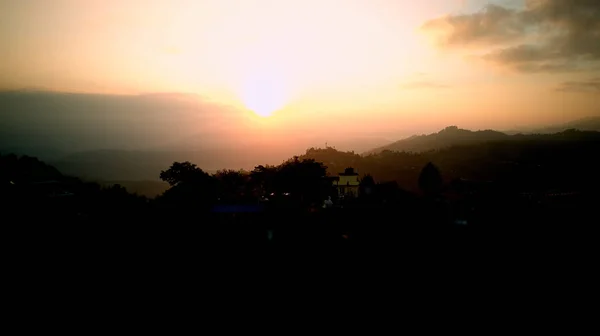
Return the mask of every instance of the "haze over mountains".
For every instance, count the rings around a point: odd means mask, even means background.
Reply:
[[[92,180],[117,181],[157,181],[159,172],[175,161],[191,161],[209,172],[219,169],[250,169],[259,164],[276,164],[311,147],[322,147],[327,143],[339,150],[369,154],[378,153],[384,150],[418,152],[458,145],[466,145],[492,141],[510,139],[517,131],[503,133],[491,130],[471,131],[452,126],[433,134],[413,136],[395,142],[391,141],[402,137],[402,133],[369,133],[367,126],[363,133],[346,133],[334,129],[326,136],[293,127],[261,129],[256,126],[256,116],[234,108],[214,103],[196,95],[162,93],[133,96],[90,94],[75,94],[39,91],[0,91],[0,152],[35,156],[55,166],[64,173]],[[521,130],[522,133],[555,133],[571,128],[583,130],[600,130],[600,117],[591,117],[566,124],[537,129]],[[411,129],[405,125],[406,133]]]
[[[584,131],[600,131],[600,117],[588,117],[580,119],[571,121],[563,124],[534,128],[522,128],[515,130],[507,131],[504,133],[511,134],[516,134],[520,133],[527,134],[537,134],[535,133],[544,134],[561,132],[567,129],[576,129]]]
[[[260,118],[251,113],[213,102],[197,95],[188,94],[166,93],[138,95],[117,95],[66,93],[42,91],[23,90],[0,92],[0,150],[34,155],[42,159],[51,160],[75,153],[103,150],[182,151],[231,150],[240,159],[248,149],[268,144],[270,150],[252,154],[253,159],[278,162],[294,151],[303,150],[308,146],[333,142],[343,150],[359,149],[363,151],[378,145],[384,145],[389,140],[379,135],[353,133],[340,136],[331,131],[327,140],[306,130],[289,127],[259,128],[255,119]],[[243,160],[239,163],[233,162],[234,166],[242,164]],[[222,163],[216,162],[217,167],[222,167]]]
[[[589,117],[559,125],[536,128],[530,128],[513,131],[501,132],[493,130],[484,130],[472,131],[458,128],[457,126],[449,126],[439,132],[426,135],[416,135],[394,142],[390,144],[367,151],[363,154],[373,154],[388,150],[392,151],[421,152],[459,145],[472,145],[486,142],[516,139],[510,135],[541,134],[550,134],[559,133],[569,129],[575,129],[583,131],[600,131],[600,117]]]

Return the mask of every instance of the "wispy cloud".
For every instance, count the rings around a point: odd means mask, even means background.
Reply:
[[[564,82],[555,90],[563,92],[585,92],[600,93],[600,77],[596,78],[593,78],[589,80],[579,81],[570,81]]]

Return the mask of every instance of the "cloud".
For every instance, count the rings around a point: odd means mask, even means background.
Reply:
[[[485,48],[483,59],[494,64],[501,65],[522,72],[552,72],[577,70],[600,62],[600,0],[526,0],[524,9],[517,10],[495,5],[489,5],[479,12],[470,14],[449,16],[434,19],[427,22],[422,26],[423,30],[434,34],[441,48]]]
[[[563,92],[585,92],[600,93],[600,77],[582,81],[570,81],[564,82],[555,90]]]
[[[497,43],[518,38],[525,32],[526,25],[519,19],[515,10],[509,9],[500,6],[490,5],[480,12],[472,14],[464,15],[447,16],[431,20],[425,23],[422,27],[423,30],[437,33],[439,45],[443,47],[458,46],[463,46],[473,44]]]
[[[411,82],[405,83],[400,85],[400,88],[405,89],[442,89],[449,88],[450,86],[433,82],[427,81],[413,81],[415,82]]]
[[[578,64],[567,59],[560,53],[554,52],[545,47],[529,44],[523,44],[512,47],[500,48],[486,54],[482,57],[484,60],[498,64],[507,65],[520,72],[559,72],[574,71],[580,68]]]

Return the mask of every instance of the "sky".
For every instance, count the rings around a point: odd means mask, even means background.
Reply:
[[[430,131],[449,125],[475,129],[508,129],[521,126],[558,123],[600,114],[600,1],[594,0],[471,0],[155,0],[0,0],[0,90],[31,88],[56,91],[133,95],[162,92],[194,93],[205,99],[256,114],[253,129],[260,133],[261,128],[293,129],[323,136],[400,132],[404,129]]]

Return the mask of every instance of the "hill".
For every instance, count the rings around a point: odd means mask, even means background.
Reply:
[[[370,174],[379,182],[395,181],[402,187],[412,191],[419,190],[416,182],[422,167],[431,161],[438,166],[447,182],[461,178],[483,181],[497,181],[506,186],[512,186],[518,190],[530,190],[540,188],[553,189],[588,188],[599,185],[598,181],[600,166],[595,158],[600,151],[600,132],[568,130],[563,132],[552,134],[545,134],[502,136],[497,141],[477,142],[449,145],[437,150],[418,152],[395,151],[385,150],[367,155],[359,155],[352,152],[340,152],[332,148],[310,148],[301,158],[314,159],[324,163],[328,168],[328,174],[336,174],[348,167],[354,167],[361,175]]]
[[[423,152],[431,150],[444,148],[457,145],[466,145],[482,143],[492,141],[504,140],[508,138],[506,134],[492,130],[472,131],[458,128],[457,126],[449,126],[439,132],[427,135],[416,135],[366,152],[365,154],[375,154],[386,150],[400,152]]]

